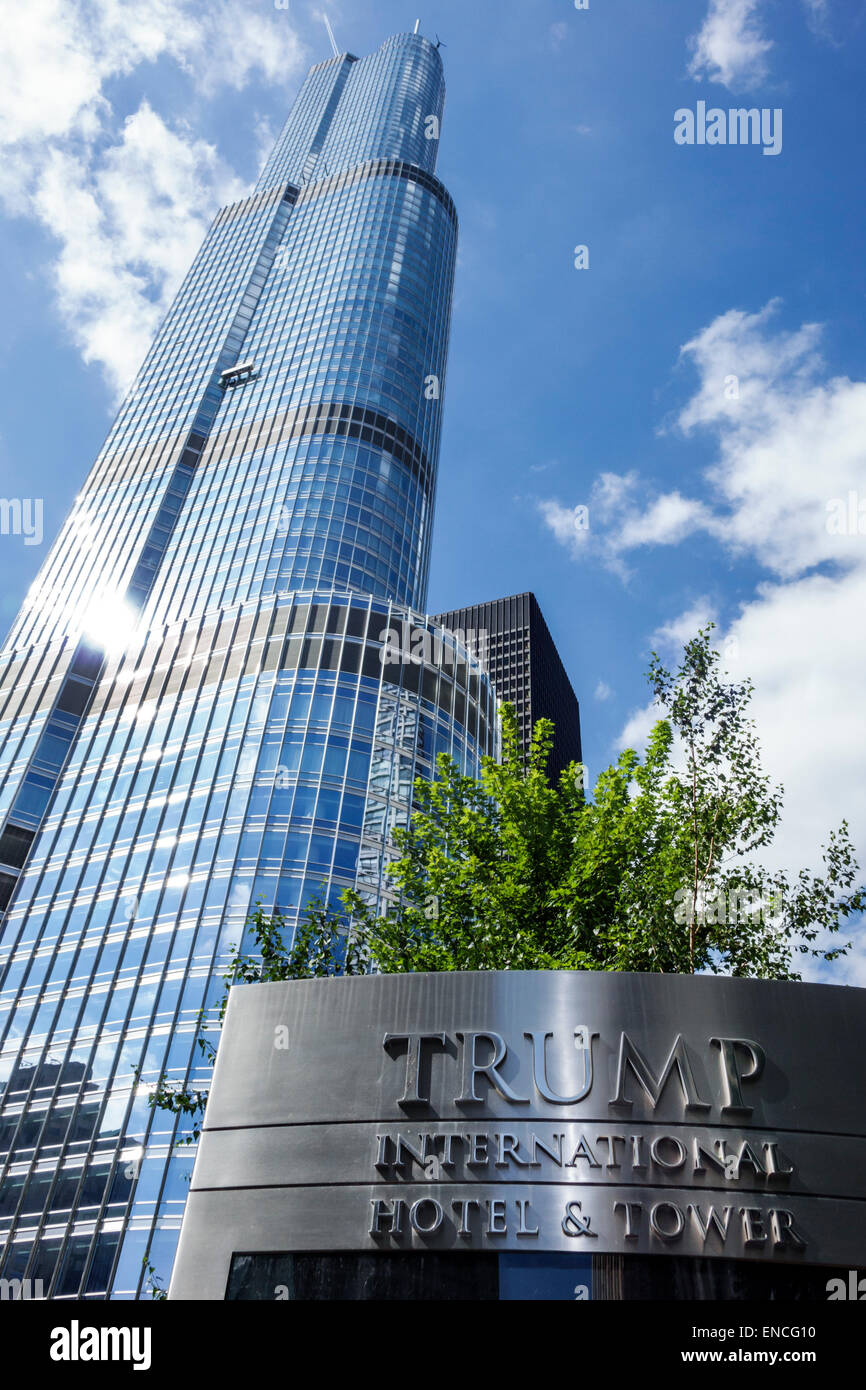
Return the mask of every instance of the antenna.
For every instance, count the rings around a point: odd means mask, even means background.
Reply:
[[[416,20],[415,25],[413,33],[417,35],[419,31],[420,22],[420,18]]]
[[[324,22],[332,48],[334,57],[339,57],[339,51],[330,22],[326,14],[323,12],[323,18]]]

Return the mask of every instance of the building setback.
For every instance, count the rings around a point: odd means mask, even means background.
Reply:
[[[190,1125],[148,1105],[156,1084],[208,1086],[211,1070],[195,1045],[200,1013],[219,1000],[231,944],[241,942],[250,906],[281,907],[291,924],[314,893],[333,901],[349,886],[378,901],[389,833],[408,817],[413,782],[445,751],[471,776],[496,745],[496,700],[480,662],[434,628],[429,660],[385,659],[384,632],[423,628],[457,233],[456,208],[435,172],[445,88],[439,51],[421,35],[398,34],[361,60],[345,53],[311,69],[252,194],[218,213],[0,654],[0,1016],[4,1020],[0,1061],[0,1277],[39,1280],[49,1297],[134,1297],[145,1285],[144,1260],[168,1280],[194,1151],[176,1146]]]
[[[529,592],[439,614],[435,620],[454,633],[464,632],[484,658],[498,697],[515,705],[524,749],[528,749],[532,726],[541,718],[551,719],[555,726],[554,744],[549,763],[549,772],[554,779],[569,763],[582,761],[579,705],[557,649],[534,594]]]

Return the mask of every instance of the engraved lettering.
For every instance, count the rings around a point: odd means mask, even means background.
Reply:
[[[540,1095],[551,1104],[572,1105],[582,1100],[591,1089],[593,1076],[592,1041],[597,1034],[590,1034],[584,1025],[574,1031],[575,1046],[582,1055],[583,1063],[583,1078],[580,1088],[574,1095],[564,1096],[556,1094],[550,1087],[547,1077],[546,1047],[547,1039],[554,1037],[552,1032],[539,1033],[532,1031],[525,1032],[524,1036],[532,1041],[533,1069],[534,1084]]]
[[[687,1110],[710,1110],[710,1105],[699,1096],[687,1049],[682,1033],[677,1036],[659,1076],[655,1076],[646,1060],[624,1031],[620,1039],[615,1093],[610,1104],[630,1108],[633,1102],[625,1096],[626,1074],[630,1069],[655,1109],[658,1105],[670,1075],[675,1069],[678,1078]]]
[[[752,1114],[754,1108],[744,1104],[741,1087],[744,1081],[755,1081],[762,1075],[766,1061],[766,1054],[759,1044],[751,1040],[739,1038],[710,1038],[710,1044],[719,1048],[722,1081],[725,1097],[722,1113],[736,1114],[747,1116]],[[749,1064],[748,1070],[740,1071],[737,1049],[747,1054]]]
[[[502,1077],[499,1070],[507,1055],[507,1046],[499,1033],[485,1031],[468,1031],[456,1033],[464,1042],[463,1053],[462,1088],[456,1104],[479,1103],[482,1099],[476,1091],[476,1079],[483,1075],[490,1085],[506,1099],[514,1103],[529,1104],[529,1098],[519,1096]],[[493,1055],[485,1062],[480,1061],[478,1055],[479,1044],[486,1044],[493,1048]]]
[[[423,1044],[428,1043],[444,1047],[447,1041],[445,1033],[386,1033],[382,1043],[386,1050],[404,1042],[407,1046],[407,1055],[406,1076],[404,1092],[397,1103],[402,1106],[429,1102],[429,1095],[422,1095],[420,1090],[423,1053]]]

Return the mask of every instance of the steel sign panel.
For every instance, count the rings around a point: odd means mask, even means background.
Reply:
[[[862,1100],[866,1043],[866,990],[722,978],[570,972],[471,972],[302,981],[242,987],[232,990],[171,1287],[171,1298],[223,1298],[232,1257],[239,1252],[449,1250],[651,1253],[858,1266],[866,1256],[866,1119]]]

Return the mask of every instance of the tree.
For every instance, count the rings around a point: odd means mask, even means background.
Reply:
[[[400,897],[388,914],[375,916],[354,892],[344,897],[369,956],[382,971],[542,968],[724,973],[781,979],[800,979],[793,965],[803,955],[834,961],[849,946],[829,943],[844,919],[866,905],[863,888],[852,889],[858,869],[846,823],[830,835],[824,854],[825,874],[774,872],[761,862],[781,820],[782,792],[762,769],[757,734],[749,713],[753,684],[724,682],[709,625],[685,646],[680,668],[671,674],[654,652],[648,676],[662,718],[653,726],[644,758],[628,749],[599,776],[591,800],[583,792],[583,768],[573,763],[553,787],[544,773],[554,728],[543,719],[535,726],[527,759],[522,756],[514,710],[503,708],[503,759],[485,758],[479,780],[462,776],[454,763],[440,754],[436,783],[417,782],[411,824],[394,834],[399,857],[388,867]]]
[[[400,897],[387,915],[374,916],[356,892],[343,898],[370,956],[381,972],[501,969],[594,968],[598,956],[591,924],[571,909],[562,875],[563,865],[573,860],[575,838],[586,808],[580,768],[572,765],[554,787],[544,771],[553,742],[553,725],[539,720],[524,760],[514,709],[507,705],[502,708],[503,759],[484,758],[479,779],[462,775],[447,754],[437,758],[437,781],[416,781],[411,824],[394,832],[394,843],[400,854],[387,868]]]

